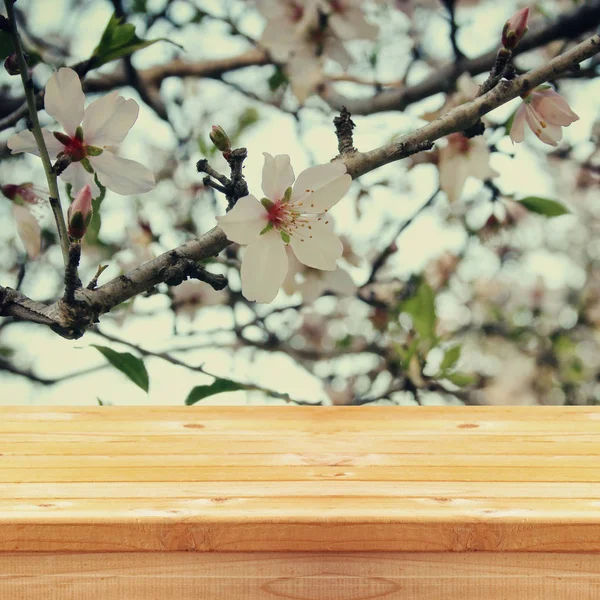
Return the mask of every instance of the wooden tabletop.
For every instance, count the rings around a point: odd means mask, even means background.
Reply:
[[[0,552],[65,551],[89,552],[140,551],[443,551],[600,552],[600,409],[561,407],[283,407],[0,407]]]

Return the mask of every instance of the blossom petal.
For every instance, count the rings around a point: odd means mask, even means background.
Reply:
[[[439,180],[440,188],[446,193],[449,203],[453,203],[460,198],[464,185],[469,174],[469,168],[467,156],[456,151],[452,146],[448,145],[440,150],[440,156],[438,168],[439,172]]]
[[[41,227],[29,209],[24,206],[13,203],[12,208],[13,216],[15,220],[19,236],[25,248],[27,254],[32,260],[39,256],[41,248]]]
[[[526,104],[526,112],[525,119],[533,132],[542,142],[555,147],[557,146],[562,137],[562,130],[560,126],[545,123],[543,127],[539,115],[530,104]]]
[[[296,281],[296,275],[304,271],[305,267],[303,264],[298,261],[294,253],[289,245],[286,245],[286,252],[288,260],[288,268],[286,276],[281,286],[285,293],[290,296],[294,294],[298,289],[298,285]]]
[[[88,106],[85,111],[82,125],[86,144],[103,147],[110,145],[116,145],[121,143],[137,119],[139,112],[139,106],[135,100],[131,99],[126,100],[115,91],[98,99]]]
[[[484,138],[477,137],[470,140],[470,147],[467,155],[465,158],[468,164],[468,174],[483,181],[496,177],[500,174],[490,167],[490,150]]]
[[[292,91],[302,105],[312,93],[324,81],[324,75],[322,65],[322,57],[315,56],[314,52],[307,52],[304,50],[292,53],[287,63],[285,71],[291,82]]]
[[[376,40],[380,31],[377,26],[367,22],[361,9],[354,6],[346,6],[342,14],[335,12],[329,15],[328,24],[339,39],[346,40],[361,39]]]
[[[310,223],[311,230],[308,229],[308,225],[300,226],[292,237],[290,243],[295,254],[299,261],[307,266],[318,269],[325,270],[335,270],[337,267],[337,259],[341,257],[343,252],[343,246],[341,240],[325,225],[318,222],[314,221]]]
[[[312,167],[300,173],[293,188],[291,202],[302,208],[304,213],[321,213],[338,203],[347,192],[352,182],[351,176],[347,174],[345,165],[340,161]]]
[[[342,296],[351,296],[356,293],[357,287],[349,274],[344,269],[338,268],[336,270],[323,273],[319,271],[310,271],[307,275],[304,282],[298,285],[298,291],[300,292],[305,303],[312,303],[321,296],[324,292],[329,291]]]
[[[334,271],[325,274],[324,281],[326,290],[329,290],[343,296],[350,296],[355,294],[357,290],[357,287],[349,273],[341,268],[339,268]]]
[[[247,247],[243,256],[241,270],[242,292],[246,299],[269,304],[277,295],[286,275],[288,267],[288,261],[284,244],[276,230],[271,230],[261,236]]]
[[[564,98],[552,90],[545,90],[545,94],[542,92],[534,93],[534,99],[532,103],[538,114],[542,117],[549,123],[562,126],[567,126],[580,118],[573,112]],[[553,92],[552,96],[549,92]]]
[[[100,181],[104,186],[121,195],[126,195],[140,193],[145,193],[153,189],[155,185],[155,179],[153,173],[143,165],[135,161],[119,157],[106,150],[98,156],[89,157],[90,162],[97,174]]]
[[[262,174],[262,189],[266,197],[274,201],[281,200],[287,188],[291,186],[295,178],[293,169],[290,163],[290,159],[289,155],[277,155],[274,157],[267,153],[263,153],[265,158]]]
[[[94,198],[100,196],[100,190],[94,180],[94,175],[86,171],[83,167],[80,162],[76,162],[70,164],[64,172],[60,176],[64,181],[72,185],[71,194],[72,196],[76,196],[85,186],[89,184]]]
[[[45,90],[44,102],[46,112],[62,125],[64,129],[70,136],[74,136],[77,128],[83,119],[85,98],[79,77],[75,71],[69,68],[61,68],[58,72],[54,73],[47,83]]]
[[[297,286],[297,290],[302,295],[302,299],[305,304],[311,304],[319,298],[326,290],[324,272],[315,270],[310,273],[303,282]],[[327,272],[327,274],[336,272],[335,271]]]
[[[235,205],[229,212],[222,216],[217,216],[218,225],[223,231],[229,240],[236,243],[245,245],[256,241],[262,231],[268,223],[268,214],[261,203],[252,194],[239,199]]]
[[[522,103],[517,110],[513,119],[509,135],[513,143],[521,143],[524,139],[524,127],[526,112],[527,112],[525,103]]]
[[[34,135],[30,130],[25,130],[10,137],[7,143],[13,154],[24,152],[31,153],[37,156],[41,156]],[[49,154],[51,159],[56,158],[57,154],[65,148],[54,136],[48,129],[42,128],[43,137]]]

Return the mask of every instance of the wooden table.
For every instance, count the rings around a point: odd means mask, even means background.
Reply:
[[[510,407],[495,408],[291,407],[92,407],[0,407],[0,598],[10,600],[282,600],[514,600],[600,599],[600,410],[592,408]]]

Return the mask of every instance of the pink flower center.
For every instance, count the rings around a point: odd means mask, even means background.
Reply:
[[[85,146],[82,141],[75,137],[71,137],[68,142],[69,143],[65,144],[64,154],[70,157],[73,162],[81,161],[86,155],[86,150]]]
[[[290,218],[289,210],[286,204],[280,200],[277,200],[267,211],[268,215],[267,216],[269,222],[272,223],[273,227],[277,229],[284,229]]]
[[[335,12],[341,13],[345,12],[346,8],[344,5],[342,0],[331,0],[330,3],[331,9]]]
[[[302,18],[304,13],[304,9],[302,5],[292,2],[290,5],[290,18],[293,23],[299,22]]]
[[[466,154],[469,150],[470,146],[470,140],[465,136],[460,133],[453,133],[448,136],[448,141],[450,145],[458,152],[462,154]]]

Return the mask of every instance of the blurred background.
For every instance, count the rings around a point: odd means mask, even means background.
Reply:
[[[518,98],[485,116],[486,133],[461,144],[456,138],[437,140],[435,148],[363,175],[331,212],[345,249],[336,274],[301,268],[270,305],[247,302],[240,293],[240,247],[232,245],[207,267],[228,277],[229,286],[220,293],[198,280],[156,290],[117,306],[78,341],[65,340],[45,327],[0,317],[0,404],[272,404],[596,404],[600,399],[600,265],[600,159],[599,56],[552,82],[578,116],[555,149],[526,131],[524,143],[513,144],[507,134],[510,119],[521,102]],[[120,196],[108,191],[84,241],[80,274],[87,283],[100,265],[109,265],[99,279],[101,284],[212,228],[227,206],[224,196],[204,184],[195,162],[206,157],[214,169],[227,175],[227,163],[208,138],[212,125],[223,126],[235,146],[249,149],[244,171],[251,193],[260,196],[263,153],[290,155],[296,175],[311,165],[329,162],[338,152],[333,119],[346,104],[355,123],[354,145],[363,152],[397,139],[474,96],[492,66],[504,23],[519,7],[530,6],[528,37],[534,41],[513,59],[517,74],[541,65],[591,35],[599,23],[600,3],[569,1],[321,1],[320,39],[293,47],[299,12],[311,11],[310,2],[174,0],[19,0],[14,7],[24,44],[37,61],[31,75],[41,91],[54,70],[90,59],[113,14],[132,26],[140,40],[162,40],[84,74],[87,103],[113,90],[140,103],[140,116],[118,152],[155,172],[157,188],[141,196]],[[28,256],[17,231],[12,201],[0,196],[0,285],[14,287],[36,300],[52,302],[62,295],[62,258],[49,208],[43,202],[31,208],[42,227],[42,252],[35,258]],[[39,158],[29,155],[11,155],[6,140],[26,127],[20,77],[0,74],[0,185],[30,183],[43,190],[46,181]],[[396,99],[392,108],[376,109],[380,98]],[[43,110],[39,113],[42,126],[58,127]]]

